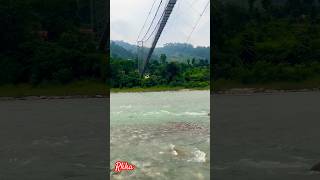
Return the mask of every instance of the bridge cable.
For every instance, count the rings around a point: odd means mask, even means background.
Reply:
[[[186,43],[188,43],[192,35],[196,28],[199,24],[200,21],[204,14],[210,3],[210,0],[209,0],[206,5],[204,9],[197,20],[196,24],[195,25],[192,29],[192,30],[189,35],[187,39]]]
[[[152,32],[148,38],[143,41],[148,41],[157,29],[157,28],[160,24],[164,15],[165,15],[165,11],[164,11],[161,16],[158,22],[157,23],[157,24]]]
[[[142,39],[142,40],[145,39],[145,38],[150,30],[155,19],[158,14],[160,8],[162,4],[163,0],[161,0],[157,9],[156,13],[153,18],[151,23],[150,24],[150,25],[146,33]]]
[[[154,0],[151,8],[144,23],[139,33],[137,41],[138,41],[143,30],[144,29],[148,19],[149,19],[150,16],[154,6],[157,0]]]

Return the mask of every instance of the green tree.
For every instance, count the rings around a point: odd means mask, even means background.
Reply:
[[[241,43],[241,50],[240,57],[243,63],[246,64],[250,64],[254,62],[256,55],[255,48],[255,44],[253,35],[251,33],[247,33],[243,35]]]
[[[263,9],[268,12],[270,12],[272,5],[272,4],[271,0],[262,0],[262,3],[261,1]]]
[[[195,65],[195,58],[192,58],[192,60],[191,64],[194,65]]]
[[[253,12],[255,2],[257,1],[255,0],[248,0],[249,8],[250,12]]]
[[[163,64],[167,63],[166,62],[167,57],[166,54],[161,54],[160,57],[160,62]]]
[[[180,68],[176,62],[172,62],[170,63],[166,66],[167,78],[168,82],[171,82],[173,79],[174,78],[180,73]]]
[[[302,0],[287,0],[286,3],[286,11],[294,17],[299,17],[297,16],[301,15],[302,11],[301,12],[303,5],[301,1]]]

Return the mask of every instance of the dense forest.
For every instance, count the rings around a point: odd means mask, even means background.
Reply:
[[[316,0],[285,0],[281,1],[263,0],[250,0],[239,2],[231,1],[214,0],[211,6],[212,10],[211,22],[214,26],[212,35],[214,48],[214,52],[212,58],[212,72],[214,83],[218,86],[228,82],[235,82],[241,84],[262,84],[278,82],[291,82],[302,83],[308,80],[315,80],[312,86],[319,87],[320,69],[320,1]]]
[[[122,41],[111,41],[110,49],[111,53],[110,69],[111,73],[111,86],[117,88],[148,87],[170,87],[193,88],[208,88],[210,79],[210,56],[210,52],[208,47],[193,47],[192,45],[175,43],[165,44],[164,47],[160,47],[156,48],[154,54],[151,59],[150,63],[147,67],[147,71],[146,76],[141,77],[137,69],[138,66],[136,56],[136,46],[130,44]]]
[[[26,1],[16,0],[9,1],[1,1],[0,6],[0,21],[1,25],[0,34],[0,85],[11,84],[19,84],[24,83],[36,85],[41,84],[63,84],[75,81],[88,80],[106,82],[107,78],[107,57],[105,53],[97,51],[97,24],[91,20],[99,21],[92,14],[90,9],[94,5],[89,3],[91,1],[79,0],[30,0]],[[94,15],[98,15],[98,10],[96,10]]]
[[[141,77],[137,69],[137,61],[111,57],[110,63],[111,71],[111,86],[116,88],[120,88],[143,87],[150,87],[161,86],[193,88],[202,88],[209,87],[210,71],[209,64],[208,60],[200,59],[188,59],[186,63],[182,62],[168,62],[165,54],[161,54],[160,60],[152,60],[149,65],[145,76]]]
[[[100,29],[99,28],[99,22],[103,21],[102,17],[99,13],[104,11],[102,4],[106,1],[98,0],[93,1],[79,0],[32,0],[26,1],[13,0],[9,1],[2,1],[0,5],[0,20],[2,27],[0,30],[0,86],[26,84],[30,84],[35,87],[46,85],[64,85],[82,81],[96,82],[106,84],[110,82],[111,87],[122,88],[136,87],[165,86],[202,87],[208,86],[209,82],[209,59],[191,58],[185,58],[184,62],[166,62],[173,58],[166,58],[166,55],[162,53],[161,58],[153,59],[148,69],[150,73],[150,78],[141,77],[137,71],[137,65],[134,52],[130,52],[119,46],[113,47],[111,51],[116,51],[121,56],[110,58],[106,52],[97,50]],[[169,51],[177,46],[170,48],[165,48]]]
[[[110,75],[110,86],[115,87],[158,86],[164,85],[194,87],[202,87],[208,85],[209,73],[209,64],[211,64],[212,79],[214,86],[225,83],[254,84],[263,84],[275,82],[296,82],[302,84],[310,79],[312,86],[319,86],[320,78],[320,0],[284,0],[280,1],[268,0],[244,0],[240,1],[226,0],[215,0],[211,2],[212,45],[212,60],[208,59],[208,48],[202,47],[189,47],[187,54],[176,54],[182,46],[189,46],[182,44],[168,44],[162,48],[156,49],[154,58],[149,66],[150,78],[139,77],[136,70],[136,58],[128,58],[136,55],[117,43],[118,51],[126,52],[125,57],[114,56],[110,59],[106,53],[97,50],[100,28],[98,24],[101,20],[99,13],[106,12],[102,5],[97,3],[106,3],[102,0],[95,0],[93,4],[86,0],[31,0],[26,1],[12,0],[0,2],[0,22],[2,27],[0,31],[0,85],[15,84],[31,84],[35,86],[43,84],[66,84],[82,80],[107,83]],[[91,9],[95,9],[93,14]],[[110,70],[108,66],[110,61]]]

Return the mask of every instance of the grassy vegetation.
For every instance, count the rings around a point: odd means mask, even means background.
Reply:
[[[8,85],[4,85],[0,86],[0,97],[16,97],[39,96],[93,96],[97,95],[108,96],[109,92],[108,86],[104,83],[87,81],[80,81],[65,85],[41,85],[33,86],[29,84]],[[209,90],[209,87],[189,88],[184,87],[180,86],[179,87],[165,86],[153,86],[155,87],[140,88],[142,87],[126,88],[113,88],[109,90],[113,93],[122,92],[148,92],[169,91],[174,91],[187,89],[192,90]]]
[[[251,84],[245,84],[238,81],[230,80],[218,80],[214,82],[213,87],[214,91],[223,91],[237,88],[238,89],[250,88],[254,89],[267,90],[289,90],[314,89],[320,89],[320,78],[312,78],[314,79],[310,79],[304,80],[300,82],[292,82],[285,81],[287,82],[282,81],[274,82],[261,83]]]
[[[142,87],[124,88],[112,88],[111,91],[112,93],[123,92],[151,92],[168,91],[175,91],[188,89],[189,90],[209,90],[210,88],[209,86],[205,87],[200,87],[188,88],[181,86],[174,86],[176,87],[168,86],[155,86],[151,87],[147,87],[143,88]]]
[[[42,85],[34,86],[27,84],[10,85],[6,85],[0,86],[0,97],[16,97],[39,96],[93,96],[97,95],[108,96],[108,87],[103,83],[97,82],[83,81],[79,81],[66,85]],[[310,79],[299,82],[271,82],[267,83],[245,84],[238,81],[230,80],[218,80],[213,83],[213,87],[214,91],[225,91],[225,90],[246,88],[262,90],[290,90],[313,89],[320,89],[320,78],[313,78],[315,79]],[[208,90],[211,88],[209,86],[203,87],[198,87],[188,88],[181,86],[154,86],[152,87],[148,87],[118,88],[114,88],[110,89],[110,93],[133,92],[153,92],[168,91],[191,90]]]
[[[85,81],[79,81],[77,82],[72,83],[65,85],[40,85],[34,86],[27,84],[10,85],[6,85],[0,86],[0,97],[16,97],[37,96],[77,96],[75,95],[86,96],[101,95],[105,96],[108,95],[108,88],[105,83]]]

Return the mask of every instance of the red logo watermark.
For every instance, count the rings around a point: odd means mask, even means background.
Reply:
[[[124,170],[128,170],[131,171],[135,169],[135,166],[132,164],[127,163],[129,162],[122,161],[118,161],[115,163],[115,167],[113,171],[119,173]]]

